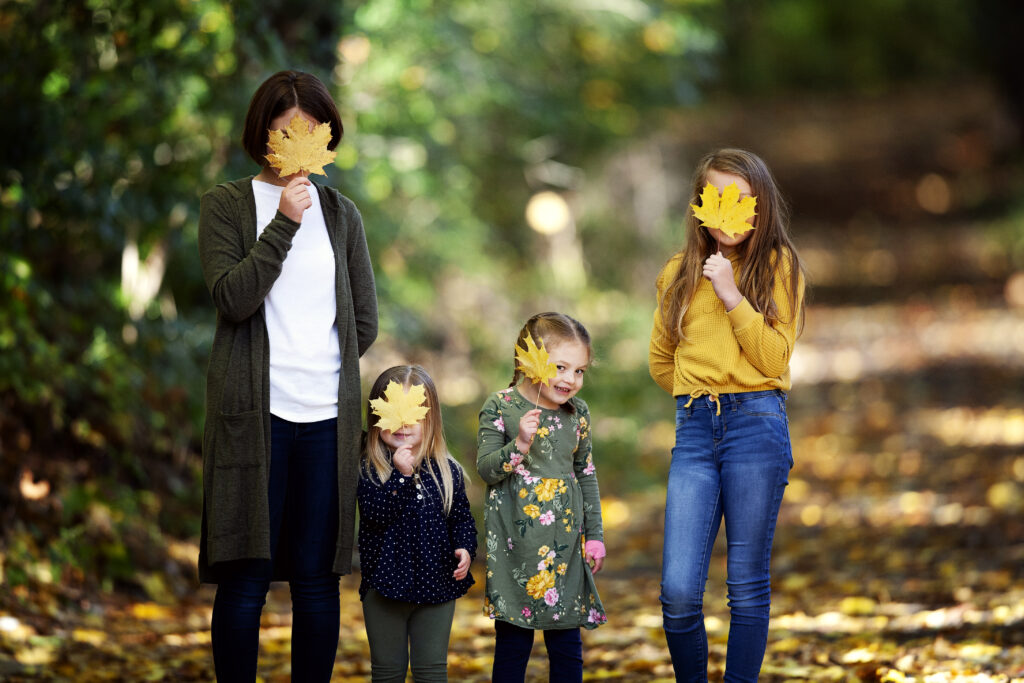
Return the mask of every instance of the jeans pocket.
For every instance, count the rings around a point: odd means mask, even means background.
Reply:
[[[677,440],[677,444],[680,431],[683,429],[690,418],[691,413],[690,409],[680,407],[676,409],[675,420],[675,428]]]
[[[785,421],[785,411],[783,407],[782,400],[779,396],[773,393],[759,396],[741,399],[738,403],[738,409],[746,415],[754,417],[773,417]]]

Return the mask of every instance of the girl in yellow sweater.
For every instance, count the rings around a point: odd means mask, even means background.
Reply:
[[[706,223],[717,224],[704,216],[721,192],[723,207],[737,189],[741,207],[757,204],[746,231],[708,227],[694,213],[688,217],[686,246],[669,260],[657,278],[658,302],[650,344],[649,367],[655,382],[676,398],[676,437],[668,478],[661,598],[665,633],[678,681],[707,681],[707,645],[702,608],[709,561],[720,524],[724,517],[727,537],[727,585],[731,615],[725,681],[757,681],[766,645],[770,602],[770,555],[775,526],[792,459],[785,403],[790,384],[789,360],[802,322],[804,281],[801,263],[789,236],[787,209],[769,169],[759,157],[743,150],[723,149],[703,157],[694,174],[692,205]]]

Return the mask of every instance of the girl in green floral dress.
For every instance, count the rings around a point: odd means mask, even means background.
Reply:
[[[582,681],[582,644],[579,628],[593,629],[607,621],[592,575],[602,568],[605,555],[598,484],[591,452],[590,416],[586,402],[576,397],[592,354],[589,334],[578,321],[558,313],[541,313],[528,320],[515,345],[524,347],[527,336],[543,344],[558,372],[549,383],[533,383],[517,369],[510,387],[492,394],[481,408],[478,441],[477,471],[488,485],[485,503],[487,569],[485,613],[495,620],[496,640],[492,678],[495,683],[524,680],[535,630],[542,630],[548,652],[551,681]]]

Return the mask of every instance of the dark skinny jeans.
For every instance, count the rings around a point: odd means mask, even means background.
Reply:
[[[331,679],[339,637],[339,576],[332,571],[338,524],[336,418],[309,423],[294,423],[271,415],[272,446],[269,485],[269,503],[272,553],[286,553],[293,612],[292,635],[292,680],[298,683],[327,682]],[[216,674],[219,681],[251,683],[256,680],[261,612],[271,583],[273,559],[245,559],[217,565],[220,576],[213,609],[211,633]],[[280,545],[282,525],[286,526],[283,541]]]
[[[523,683],[525,676],[534,640],[534,630],[520,627],[500,620],[495,620],[495,648],[492,673],[492,683]],[[551,629],[542,631],[549,660],[549,682],[554,683],[570,683],[582,681],[582,641],[579,627],[568,629]]]

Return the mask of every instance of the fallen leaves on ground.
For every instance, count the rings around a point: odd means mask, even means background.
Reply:
[[[1007,681],[1024,676],[1024,590],[1008,563],[989,544],[969,551],[970,533],[935,534],[808,527],[785,522],[776,543],[774,616],[761,681]],[[209,625],[213,591],[207,586],[181,604],[159,605],[112,593],[101,602],[84,601],[64,606],[56,586],[32,595],[21,589],[4,599],[0,627],[0,677],[10,681],[45,680],[103,681],[116,679],[198,681],[213,680]],[[673,680],[658,606],[660,537],[658,495],[649,495],[623,501],[632,511],[629,522],[614,530],[609,564],[597,581],[611,618],[606,626],[584,633],[587,680],[664,681]],[[494,625],[481,613],[482,581],[458,603],[449,656],[451,681],[489,681]],[[334,681],[364,681],[369,676],[369,650],[363,625],[356,575],[342,578],[341,631]],[[290,676],[290,605],[287,587],[275,584],[263,615],[259,675],[268,683],[286,682]],[[722,678],[728,630],[723,551],[715,551],[706,599],[711,678]],[[542,639],[537,638],[527,680],[547,681]],[[947,539],[949,548],[934,547],[939,539]],[[894,562],[892,552],[897,545],[903,551]]]
[[[813,374],[804,366],[805,380],[791,393],[788,411],[796,461],[780,514],[774,549],[772,622],[761,682],[792,681],[871,681],[891,683],[1008,682],[1024,678],[1024,434],[1019,406],[1024,402],[1024,369],[1019,362],[976,355],[977,344],[959,351],[948,343],[942,310],[936,311],[930,335],[884,346],[909,358],[905,364],[835,364],[842,372]],[[205,586],[179,602],[171,591],[152,591],[161,601],[115,591],[86,596],[42,576],[0,593],[0,679],[76,681],[133,680],[212,681],[209,624],[214,590]],[[587,680],[671,681],[672,672],[662,630],[658,598],[664,490],[602,500],[609,556],[597,583],[610,618],[606,626],[583,634]],[[451,681],[489,681],[494,627],[481,613],[483,567],[475,566],[478,585],[458,602],[449,655]],[[919,302],[902,312],[869,308],[830,309],[808,317],[827,324],[809,325],[801,343],[811,359],[825,358],[837,327],[896,341],[898,321],[922,315]],[[286,585],[275,585],[263,615],[259,676],[268,683],[289,680],[291,606]],[[369,673],[369,653],[357,593],[358,575],[342,578],[341,631],[334,681],[365,681]],[[722,678],[728,633],[725,578],[724,531],[712,558],[705,602],[711,680]],[[986,339],[1009,326],[1015,333],[998,337],[1020,349],[1020,314],[960,316],[963,336]],[[548,680],[543,642],[538,637],[528,673],[529,681]],[[175,554],[192,558],[195,549],[181,548]]]

